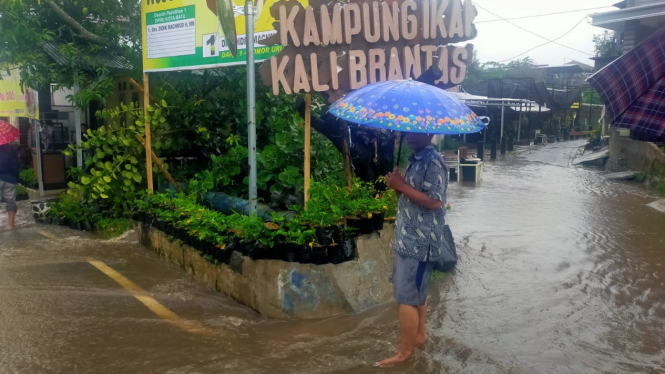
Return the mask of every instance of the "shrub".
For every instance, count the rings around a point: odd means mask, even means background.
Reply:
[[[16,194],[19,195],[26,195],[28,193],[26,187],[25,187],[22,185],[17,185],[16,190]]]
[[[112,238],[117,237],[123,234],[133,226],[130,220],[126,218],[114,218],[106,217],[99,215],[94,218],[94,225],[95,229],[101,233],[104,237],[108,238]]]
[[[36,184],[38,181],[32,168],[28,168],[30,169],[26,169],[20,170],[19,175],[19,180],[26,185],[29,186]]]

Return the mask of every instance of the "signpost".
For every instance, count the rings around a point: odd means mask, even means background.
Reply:
[[[142,31],[144,78],[144,111],[149,104],[148,72],[203,69],[237,65],[247,65],[247,111],[249,162],[249,215],[254,214],[257,202],[256,130],[255,111],[255,62],[267,59],[284,49],[281,45],[254,47],[255,42],[259,42],[275,34],[272,26],[274,19],[269,12],[263,12],[264,4],[271,7],[277,0],[230,0],[184,0],[174,1],[142,0]],[[147,158],[148,188],[152,193],[152,174],[150,124],[146,121],[146,135],[145,142]],[[245,34],[238,34],[238,30],[245,30]]]
[[[144,72],[152,72],[202,69],[238,65],[244,65],[248,63],[246,45],[263,40],[275,34],[272,24],[275,20],[268,11],[263,12],[264,2],[267,8],[278,0],[256,0],[256,13],[252,29],[253,37],[247,38],[248,33],[242,34],[242,30],[246,30],[246,17],[242,17],[246,5],[244,0],[182,0],[174,1],[142,0],[143,42],[143,60]],[[255,61],[259,62],[269,58],[283,49],[281,44],[269,47],[261,46],[255,49]]]

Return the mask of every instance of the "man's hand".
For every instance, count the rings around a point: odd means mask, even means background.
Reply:
[[[423,207],[434,210],[442,209],[443,204],[441,201],[429,198],[425,193],[417,190],[405,182],[398,168],[395,168],[394,171],[386,175],[386,185],[391,188],[404,195],[413,202]]]
[[[397,166],[394,170],[386,175],[386,185],[391,188],[401,193],[406,184]]]

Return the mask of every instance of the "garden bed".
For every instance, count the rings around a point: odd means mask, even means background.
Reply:
[[[278,260],[253,260],[236,250],[228,252],[228,262],[214,263],[201,252],[157,228],[138,222],[137,229],[141,244],[154,251],[161,257],[183,268],[200,280],[269,318],[317,318],[356,313],[392,300],[392,287],[390,280],[393,264],[393,251],[390,244],[394,235],[393,224],[388,224],[380,231],[354,239],[357,250],[353,260],[337,264],[316,265]]]

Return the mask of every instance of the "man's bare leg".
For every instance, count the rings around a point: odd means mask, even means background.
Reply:
[[[397,355],[386,359],[376,363],[376,366],[385,367],[392,366],[404,362],[412,355],[414,350],[416,347],[416,340],[418,332],[419,322],[419,312],[418,307],[399,304],[399,314],[401,337],[401,341],[400,350]]]
[[[427,301],[423,306],[418,306],[419,321],[418,330],[415,342],[415,347],[418,348],[422,347],[425,343],[427,339],[426,328]]]
[[[14,224],[16,213],[15,211],[9,211],[8,214],[9,219],[8,220],[8,228],[10,229],[14,229]]]

